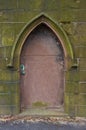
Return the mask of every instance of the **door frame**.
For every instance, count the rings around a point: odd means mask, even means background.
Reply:
[[[49,17],[45,14],[41,14],[39,15],[33,19],[28,23],[26,25],[19,34],[12,48],[11,55],[9,61],[10,62],[6,65],[9,67],[16,66],[14,60],[14,58],[18,57],[16,58],[18,59],[16,59],[19,66],[19,64],[21,51],[24,43],[25,43],[26,38],[28,37],[32,30],[34,30],[34,28],[36,28],[39,24],[43,23],[47,25],[55,34],[58,38],[60,42],[62,45],[64,52],[66,63],[66,67],[69,68],[72,66],[73,62],[70,64],[69,65],[67,61],[70,60],[70,62],[73,61],[74,57],[74,52],[70,41],[69,40],[69,39],[66,33],[63,29],[59,23],[57,23],[54,21]]]
[[[11,54],[8,65],[6,66],[10,68],[15,68],[16,71],[17,69],[18,74],[17,72],[18,76],[17,74],[18,78],[19,81],[20,79],[20,74],[19,70],[20,66],[20,57],[22,48],[25,42],[25,41],[29,35],[32,31],[33,30],[39,25],[42,23],[47,25],[55,34],[59,40],[63,48],[64,54],[65,70],[66,71],[70,69],[75,63],[74,52],[71,44],[66,33],[63,29],[60,24],[52,20],[53,19],[47,16],[47,15],[42,13],[42,14],[39,15],[30,21],[22,30],[16,40],[14,44],[12,49]],[[19,83],[18,90],[18,94],[17,92],[19,99],[20,97],[20,85]],[[64,96],[64,102],[65,104],[66,100]],[[64,105],[65,108],[64,109],[67,107],[68,107],[68,105]],[[20,100],[18,100],[18,104],[20,104]],[[66,84],[65,82],[65,86],[66,88]],[[64,94],[65,95],[65,91]],[[66,76],[65,77],[66,79]],[[20,105],[19,106],[20,108]]]

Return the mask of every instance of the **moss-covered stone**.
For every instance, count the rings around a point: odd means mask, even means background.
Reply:
[[[86,14],[85,13],[86,9],[80,9],[82,10],[78,9],[79,10],[75,11],[76,15],[75,21],[80,21],[78,22],[86,21]]]
[[[86,95],[85,97],[86,91],[86,83],[85,85],[86,79],[86,12],[86,0],[50,0],[16,0],[18,1],[12,0],[0,0],[0,114],[14,114],[19,113],[20,109],[20,93],[19,84],[20,76],[19,71],[20,59],[20,55],[22,47],[22,43],[25,39],[25,35],[29,35],[28,34],[36,25],[40,23],[36,17],[37,17],[42,14],[46,14],[45,22],[50,26],[52,26],[52,31],[57,32],[60,37],[60,39],[63,43],[67,54],[69,54],[65,58],[66,67],[65,70],[66,70],[65,75],[65,83],[64,102],[64,106],[65,112],[69,113],[70,116],[75,115],[81,116],[85,116],[86,110]],[[78,69],[75,70],[71,69],[72,65],[75,63],[73,59],[79,58],[79,64]],[[32,104],[35,105],[40,106],[47,105],[39,102]],[[14,68],[12,68],[12,66],[7,67],[11,60],[14,64]],[[20,44],[15,46],[14,48],[14,44],[16,43]],[[23,33],[24,32],[24,35],[20,35]],[[44,16],[43,19],[41,20],[44,20]],[[31,23],[32,20],[32,25]]]
[[[16,71],[3,70],[0,70],[0,76],[1,74],[0,79],[0,81],[4,82],[2,81],[8,81],[12,82],[13,81],[17,81],[19,78],[18,72]]]
[[[4,114],[11,115],[12,113],[12,112],[10,108],[12,107],[10,105],[6,106],[7,105],[1,105],[0,108],[0,115],[6,115]]]
[[[48,0],[44,0],[44,8],[43,6],[44,10],[50,11],[48,10],[52,11],[51,10],[53,11],[54,10],[59,10],[60,12],[61,2],[58,0],[50,0],[52,1]]]
[[[81,58],[79,64],[81,70],[86,70],[86,58]]]
[[[79,1],[81,0],[71,0],[69,3],[69,0],[63,1],[65,0],[61,0],[62,9],[63,8],[67,8],[65,7],[69,8],[82,9],[84,8],[85,10],[85,5],[84,5],[86,2],[85,0]]]
[[[17,6],[17,2],[14,0],[8,1],[10,0],[4,1],[6,0],[1,1],[3,0],[0,0],[0,10],[3,9],[1,10],[5,9],[6,10],[11,9],[15,9]]]
[[[12,46],[14,42],[14,36],[15,38],[13,26],[15,25],[12,24],[2,24],[2,45],[5,46],[10,46],[8,45]]]
[[[16,91],[16,93],[11,93],[11,95],[13,98],[11,100],[11,105],[15,105],[19,104],[19,95]]]
[[[31,105],[34,107],[47,107],[48,105],[48,103],[40,101],[36,101],[38,102],[35,102]]]
[[[10,92],[7,93],[3,92],[5,93],[0,93],[0,105],[11,105],[11,103]]]
[[[4,93],[2,94],[7,93],[11,93],[9,94],[13,93],[17,93],[19,88],[19,81],[13,81],[9,82],[3,81],[5,82],[0,82],[0,93]]]
[[[86,83],[84,82],[80,82],[79,85],[79,93],[86,93]]]
[[[70,22],[64,23],[66,22],[62,22],[61,25],[67,34],[68,35],[73,35],[75,30],[74,25],[74,24]]]
[[[79,93],[79,103],[77,104],[82,105],[86,105],[86,97],[85,93],[81,93],[80,95]]]
[[[85,5],[84,5],[86,2],[86,1],[82,0],[83,1],[76,1],[78,0],[73,1],[71,0],[69,3],[69,0],[63,1],[65,0],[62,0],[61,3],[61,10],[62,8],[61,12],[63,12],[61,14],[62,18],[61,16],[61,21],[81,21],[86,20],[86,14],[84,13],[86,8],[85,9]]]
[[[79,71],[80,82],[81,81],[86,81],[86,71]]]
[[[6,58],[0,58],[0,67],[1,69],[5,69],[6,67]]]
[[[0,47],[0,67],[1,69],[6,68],[6,64],[10,61],[9,60],[11,54],[11,51],[12,47],[10,46],[2,47],[4,46]]]
[[[78,94],[79,90],[78,82],[72,82],[74,81],[70,82],[72,81],[66,81],[65,87],[66,85],[65,90],[65,92],[68,93],[76,93],[77,92]]]
[[[69,114],[69,96],[65,91],[64,100],[64,108],[65,112]]]
[[[75,95],[71,93],[70,94],[66,93],[65,94],[65,105],[64,103],[65,107],[65,112],[66,112],[70,115],[68,116],[75,117],[76,113],[76,107],[78,102],[77,98],[78,100],[78,96]]]
[[[78,106],[77,112],[77,116],[81,116],[82,118],[82,116],[85,117],[86,117],[86,105],[82,105],[84,106]]]
[[[71,69],[67,72],[66,73],[65,77],[66,75],[66,81],[69,81],[71,83],[75,83],[79,81],[79,72],[76,70]]]
[[[76,46],[75,49],[75,56],[81,58],[86,58],[86,45],[78,45],[80,46]]]
[[[25,24],[29,22],[30,21],[40,13],[39,11],[31,12],[32,11],[27,12],[23,11],[24,12],[17,12],[18,16],[17,14],[17,19],[19,23],[20,21],[20,24],[25,22]]]
[[[86,44],[86,32],[85,27],[86,29],[86,23],[85,22],[81,22],[77,23],[78,22],[73,22],[73,26],[72,30],[73,28],[73,33],[69,36],[71,41],[74,46],[85,46]]]
[[[42,4],[43,4],[42,0],[32,0],[34,1],[30,0],[24,0],[20,1],[20,0],[18,2],[18,8],[21,9],[34,11],[39,10],[42,8]]]
[[[2,25],[4,22],[6,23],[10,22],[8,23],[12,22],[16,22],[17,20],[17,12],[12,12],[12,11],[8,13],[6,9],[6,13],[5,11],[1,11],[0,14],[0,21]]]
[[[60,18],[59,11],[51,10],[53,11],[47,11],[47,10],[43,12],[47,13],[47,15],[51,17],[55,22],[58,20],[58,23]]]

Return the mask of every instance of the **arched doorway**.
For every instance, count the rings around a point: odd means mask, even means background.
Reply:
[[[23,46],[22,49],[20,57],[20,92],[21,110],[26,109],[34,107],[47,107],[57,108],[58,106],[62,106],[64,102],[64,64],[65,66],[64,59],[64,54],[62,46],[57,36],[56,35],[46,24],[42,23],[35,27],[29,35],[25,41]]]

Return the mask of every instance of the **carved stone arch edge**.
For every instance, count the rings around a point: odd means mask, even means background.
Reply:
[[[19,67],[20,61],[20,57],[21,51],[26,39],[34,28],[35,28],[42,23],[46,24],[55,34],[58,38],[60,42],[62,45],[63,49],[66,63],[66,67],[69,68],[74,64],[74,52],[71,44],[68,38],[68,37],[65,32],[60,25],[60,24],[54,21],[48,16],[45,14],[43,13],[39,15],[33,19],[28,23],[26,25],[22,30],[18,36],[13,46],[10,58],[9,64],[6,66],[10,68],[10,67],[14,67],[16,66],[16,62]],[[15,58],[17,59],[15,64],[14,60]]]

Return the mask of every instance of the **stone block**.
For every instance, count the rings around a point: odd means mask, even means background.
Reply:
[[[44,10],[51,11],[56,10],[60,11],[61,7],[61,2],[59,0],[55,0],[49,1],[51,0],[45,0],[44,3],[44,7],[43,5]]]
[[[0,96],[0,105],[10,105],[11,103],[10,92],[6,93],[4,92],[2,93],[1,91]]]
[[[19,89],[19,81],[10,81],[12,82],[6,81],[8,82],[4,81],[2,82],[1,80],[0,85],[0,92],[3,93],[18,93]]]
[[[80,58],[80,60],[79,64],[80,70],[86,70],[86,58]]]
[[[65,92],[68,93],[76,93],[77,92],[78,94],[79,89],[78,82],[72,82],[68,81],[70,82],[65,82]]]
[[[79,71],[79,75],[80,79],[79,77],[81,83],[81,81],[86,81],[86,71],[84,69],[83,71]]]
[[[21,9],[32,11],[39,10],[42,8],[43,4],[44,3],[40,0],[21,0],[23,1],[19,0],[18,1],[18,8]]]
[[[4,24],[8,24],[9,22],[10,26],[12,23],[14,25],[18,20],[18,11],[17,10],[13,11],[15,10],[9,10],[11,11],[7,10],[9,11],[5,10],[1,12],[0,13],[0,21],[2,25]]]
[[[84,106],[78,106],[77,111],[77,116],[84,117],[86,117],[86,105],[82,105]]]
[[[86,83],[84,82],[80,82],[79,85],[79,93],[86,93]]]
[[[75,95],[71,93],[65,93],[65,103],[64,104],[65,108],[65,112],[67,112],[69,116],[74,117],[76,114],[76,105],[78,102],[77,98],[78,100],[78,96]]]
[[[33,19],[35,19],[33,18],[37,16],[41,13],[38,11],[33,11],[35,12],[27,11],[28,12],[23,11],[21,12],[17,12],[17,21],[21,23],[19,24],[24,24],[25,25],[31,21]],[[18,27],[18,26],[17,25],[17,27]]]
[[[86,105],[86,93],[82,93],[80,94],[79,95],[79,100],[78,104],[81,105]]]
[[[5,46],[9,46],[13,45],[14,41],[14,37],[15,35],[13,27],[15,25],[11,24],[3,24],[2,27],[2,45]]]
[[[17,71],[14,71],[10,70],[12,71],[6,70],[0,70],[0,75],[1,75],[0,79],[3,83],[3,81],[9,81],[7,82],[11,81],[10,82],[14,81],[18,81],[19,79],[19,75]]]
[[[71,82],[69,83],[73,83],[74,81],[74,85],[76,81],[77,83],[79,80],[79,72],[76,70],[71,69],[70,71],[66,72],[65,76],[65,80]]]
[[[4,58],[0,58],[0,69],[5,69],[6,67],[6,59]]]
[[[65,112],[69,113],[69,96],[66,92],[64,95],[64,102],[65,100],[64,104],[64,108]]]
[[[59,19],[60,19],[61,16],[59,15],[60,11],[50,10],[51,11],[47,10],[46,9],[46,14],[51,17],[53,21],[57,21]],[[58,22],[59,22],[60,21],[58,21]]]
[[[11,115],[12,114],[11,109],[9,105],[0,105],[0,115]]]
[[[14,93],[11,93],[10,101],[10,105],[15,105],[19,104],[19,100],[20,98],[18,92]]]
[[[2,9],[7,10],[12,9],[16,9],[17,5],[17,2],[13,0],[9,1],[10,0],[4,1],[6,0],[2,0],[1,2],[0,0],[0,11],[1,9],[4,10]]]
[[[75,49],[75,53],[76,57],[82,58],[86,58],[86,45],[79,45],[81,46],[76,46]]]

